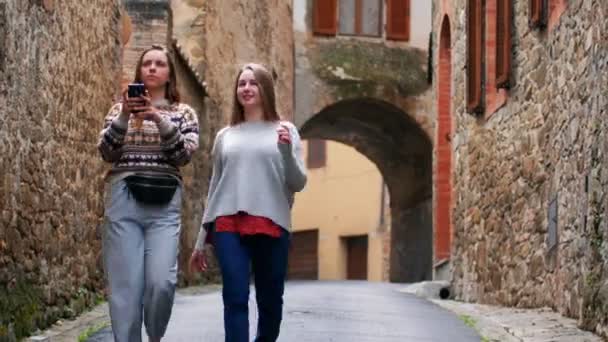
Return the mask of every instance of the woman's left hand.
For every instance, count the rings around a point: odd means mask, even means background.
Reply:
[[[140,107],[136,107],[137,112],[132,114],[136,118],[144,120],[149,120],[159,124],[162,118],[160,113],[158,109],[151,104],[152,102],[150,97],[146,95],[140,96],[144,102],[144,105]]]
[[[190,263],[191,270],[199,271],[200,272],[204,272],[208,269],[208,265],[206,255],[204,251],[200,250],[194,250],[190,258],[189,265]]]
[[[278,143],[281,144],[290,144],[291,142],[291,136],[288,128],[284,125],[280,125],[277,129],[278,137]]]

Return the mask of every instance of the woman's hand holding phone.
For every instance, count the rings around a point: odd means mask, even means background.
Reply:
[[[157,108],[151,104],[151,99],[148,95],[147,90],[145,95],[140,96],[140,102],[138,106],[133,107],[132,116],[140,120],[146,120],[153,121],[156,123],[160,122],[161,116]]]
[[[137,107],[144,105],[142,97],[140,96],[144,95],[145,89],[145,85],[137,83],[128,84],[128,88],[123,92],[123,97],[122,101],[123,105],[122,111],[125,116],[128,112],[130,114],[135,111],[136,111]]]
[[[138,104],[139,100],[131,98],[129,98],[127,89],[125,90],[122,95],[122,102],[121,100],[122,106],[121,115],[129,117],[132,112],[134,107]]]
[[[129,84],[128,89],[123,92],[122,107],[122,111],[121,115],[128,116],[132,119],[134,119],[134,126],[136,129],[140,129],[144,120],[149,120],[158,123],[162,118],[155,107],[151,105],[151,99],[147,90],[143,86],[143,84]]]

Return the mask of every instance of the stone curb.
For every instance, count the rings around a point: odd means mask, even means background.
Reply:
[[[61,342],[74,342],[78,340],[80,334],[90,328],[97,327],[110,324],[109,313],[109,309],[107,303],[104,303],[95,307],[91,310],[81,315],[73,320],[67,320],[59,321],[49,329],[37,334],[37,336],[30,337],[28,341]]]
[[[460,316],[468,316],[479,334],[488,340],[494,342],[603,342],[602,338],[590,332],[579,329],[576,320],[564,317],[549,308],[533,309],[518,309],[460,302],[451,300],[429,299],[434,303]]]
[[[439,300],[439,291],[451,287],[447,281],[427,281],[408,285],[398,291],[405,293],[413,294],[427,299],[441,307],[450,311],[461,317],[467,317],[469,322],[486,341],[499,342],[598,342],[607,341],[592,333],[578,328],[576,320],[564,317],[549,308],[531,309],[524,309],[468,303],[451,300]]]

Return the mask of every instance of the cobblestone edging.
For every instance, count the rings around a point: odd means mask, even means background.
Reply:
[[[602,342],[602,338],[590,332],[579,329],[575,319],[566,318],[548,308],[534,309],[526,309],[510,308],[461,302],[457,301],[430,299],[436,304],[462,317],[469,317],[468,321],[473,323],[474,327],[481,336],[485,337],[486,341],[507,342]]]

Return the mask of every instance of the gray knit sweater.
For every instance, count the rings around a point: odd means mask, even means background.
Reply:
[[[301,141],[296,128],[292,123],[284,121],[280,122],[255,121],[257,122],[244,122],[234,126],[228,126],[219,131],[215,139],[212,152],[213,168],[206,205],[195,249],[203,250],[207,232],[205,228],[219,216],[235,214],[241,210],[251,215],[266,217],[285,229],[291,230],[291,208],[295,193],[303,189],[307,180],[305,167],[303,163]],[[289,129],[291,137],[291,144],[279,144],[277,129],[281,123]]]

